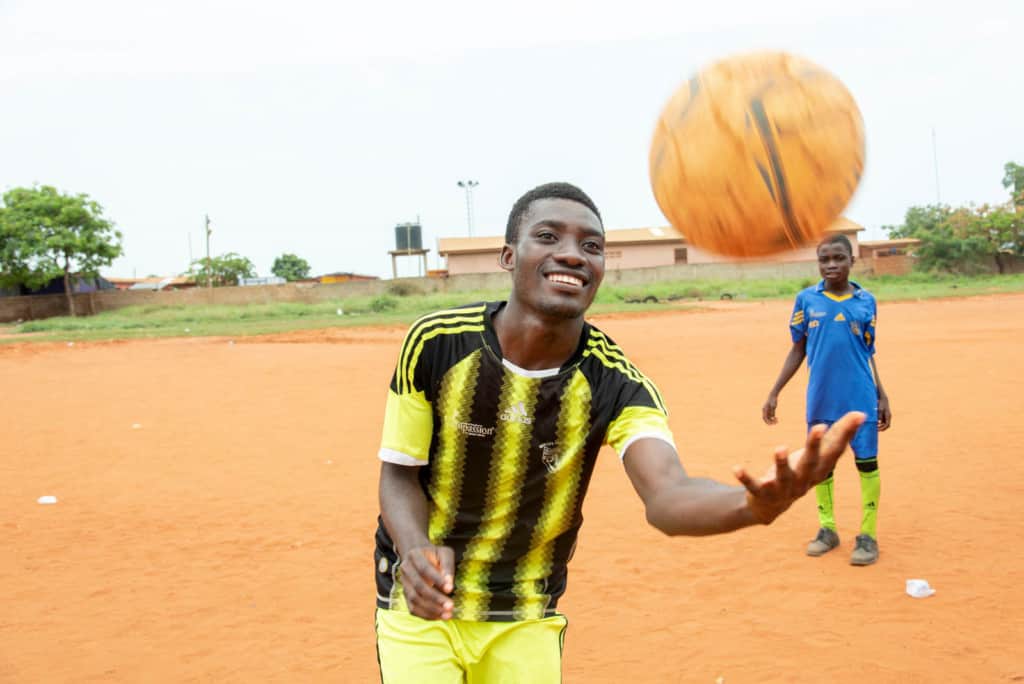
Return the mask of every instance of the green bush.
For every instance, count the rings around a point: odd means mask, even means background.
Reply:
[[[369,309],[375,313],[383,313],[393,311],[397,309],[399,305],[398,300],[391,296],[387,295],[381,295],[370,300]]]

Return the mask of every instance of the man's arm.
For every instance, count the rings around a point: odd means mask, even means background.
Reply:
[[[379,486],[380,508],[385,527],[395,544],[400,559],[402,584],[410,611],[417,616],[427,619],[448,619],[452,617],[453,603],[449,595],[453,591],[454,555],[452,548],[432,545],[427,534],[429,515],[429,506],[418,479],[419,467],[382,462]]]
[[[668,535],[703,536],[728,532],[755,524],[769,524],[812,487],[826,478],[865,418],[864,413],[850,412],[840,419],[826,432],[823,426],[817,426],[809,432],[805,448],[788,455],[785,448],[777,448],[773,464],[761,479],[753,479],[742,467],[733,470],[742,486],[730,486],[713,480],[688,477],[674,448],[662,440],[648,438],[638,440],[629,446],[624,456],[624,465],[634,487],[644,504],[648,523]]]
[[[877,410],[878,414],[878,427],[879,431],[887,430],[891,425],[892,416],[887,395],[882,385],[875,358],[872,354],[870,358],[871,367],[874,374],[878,400]]]
[[[774,424],[778,422],[775,412],[777,407],[779,393],[793,376],[800,367],[806,355],[806,337],[802,337],[798,341],[794,342],[784,361],[783,366],[762,408],[762,416],[765,423]]]

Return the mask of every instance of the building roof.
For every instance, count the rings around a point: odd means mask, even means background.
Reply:
[[[859,232],[865,230],[861,225],[851,220],[844,216],[840,216],[825,232],[834,233]]]
[[[905,238],[901,239],[878,240],[868,241],[859,241],[859,245],[862,247],[872,248],[885,247],[905,247],[919,244],[921,240],[914,238]]]
[[[685,243],[685,236],[673,226],[662,226],[622,229],[610,229],[606,231],[606,245]],[[496,236],[439,238],[438,251],[439,255],[491,253],[499,251],[504,244],[504,236]],[[836,233],[847,233],[864,231],[863,227],[845,217],[841,217],[825,232]]]

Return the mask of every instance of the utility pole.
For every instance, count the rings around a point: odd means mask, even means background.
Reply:
[[[467,209],[467,217],[468,233],[471,238],[473,234],[473,220],[472,197],[472,190],[480,184],[474,180],[461,180],[456,183],[457,185],[465,190]]]
[[[937,204],[941,204],[941,197],[939,179],[936,132],[933,125],[932,130],[933,162],[934,168],[935,182],[936,200]]]
[[[208,215],[205,215],[206,252],[206,262],[205,266],[206,274],[206,283],[208,289],[212,287],[211,273],[210,248],[210,236],[212,232]]]

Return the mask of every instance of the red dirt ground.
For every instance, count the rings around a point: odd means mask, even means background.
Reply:
[[[195,339],[94,344],[0,346],[0,682],[376,682],[372,537],[376,513],[376,452],[385,388],[403,331],[382,328],[321,331],[245,340]],[[1024,295],[882,305],[878,362],[893,403],[894,427],[881,438],[880,562],[865,569],[847,565],[859,514],[858,476],[848,458],[837,471],[837,513],[843,546],[820,560],[802,554],[816,527],[813,500],[804,499],[774,525],[716,538],[667,540],[651,529],[614,453],[602,454],[585,509],[587,520],[562,608],[570,620],[564,664],[566,682],[992,682],[1024,680],[1024,458],[1024,385],[1019,364],[1024,330]],[[711,312],[599,317],[597,321],[662,389],[688,471],[728,480],[733,463],[765,467],[775,444],[801,442],[804,371],[783,392],[778,427],[760,422],[760,405],[788,350],[786,302],[734,303]],[[938,592],[926,600],[904,594],[907,578],[927,578]],[[41,495],[57,495],[58,505],[37,505]]]

